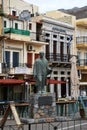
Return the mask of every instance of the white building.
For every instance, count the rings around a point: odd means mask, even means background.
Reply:
[[[53,93],[55,91],[57,99],[58,98],[64,97],[71,96],[71,88],[70,79],[71,65],[70,61],[71,55],[76,55],[75,42],[75,18],[74,16],[67,16],[67,14],[63,15],[63,16],[61,15],[62,13],[58,11],[58,15],[57,13],[56,15],[57,11],[54,11],[53,15],[52,14],[53,13],[41,15],[34,18],[32,20],[34,23],[36,20],[36,26],[40,27],[38,29],[39,33],[41,31],[43,35],[42,34],[43,40],[44,40],[50,44],[46,45],[45,49],[46,55],[47,60],[48,58],[49,63],[53,70],[51,75],[48,77],[53,80],[60,81],[58,82],[60,83],[56,84],[51,83],[53,84],[48,85],[49,89],[49,91]],[[71,35],[73,38],[73,39],[70,44],[70,48],[68,45]],[[68,17],[69,17],[69,22],[65,22],[64,19],[65,17],[67,20],[65,21],[68,21]],[[61,17],[61,19],[58,18]],[[55,16],[53,17],[51,16]],[[68,90],[67,88],[68,86]],[[66,83],[63,83],[64,82]]]

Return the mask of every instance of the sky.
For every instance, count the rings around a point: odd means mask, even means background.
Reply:
[[[87,6],[87,0],[24,0],[30,3],[31,4],[37,5],[39,8],[39,12],[41,13],[45,13],[45,12],[59,9],[63,8],[64,9],[70,9],[74,7],[80,7]]]

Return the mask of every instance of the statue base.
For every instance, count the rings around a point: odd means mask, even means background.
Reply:
[[[30,103],[29,110],[29,117],[32,118],[37,119],[44,118],[55,117],[57,115],[56,112],[56,106],[55,97],[55,93],[47,93],[45,94],[41,93],[43,94],[38,93],[37,94],[33,94],[29,96],[29,105]]]

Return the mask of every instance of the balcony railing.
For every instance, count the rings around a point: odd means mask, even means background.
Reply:
[[[87,66],[87,59],[80,59],[77,61],[77,65],[80,66]]]
[[[11,28],[5,28],[4,31],[5,34],[10,33],[18,34],[23,35],[29,36],[30,35],[30,31],[26,30],[22,30]]]
[[[77,44],[82,43],[80,44],[84,43],[87,44],[87,36],[82,36],[80,37],[76,37],[76,42]]]
[[[10,72],[10,69],[17,68],[17,67],[21,69],[21,70],[25,68],[27,69],[28,67],[30,69],[34,66],[32,64],[24,63],[15,64],[7,62],[6,63],[2,63],[2,73],[6,73]]]
[[[55,53],[57,54],[51,53],[50,54],[46,54],[46,56],[47,60],[53,62],[51,61],[64,62],[71,62],[69,61],[72,56],[73,55],[63,54],[62,55],[59,53]]]
[[[25,67],[32,68],[32,64],[24,63],[19,63],[15,64],[8,62],[4,63],[2,63],[2,68],[8,68],[21,67]]]

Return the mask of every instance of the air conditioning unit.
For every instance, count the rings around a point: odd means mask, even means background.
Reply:
[[[32,45],[28,45],[27,48],[28,51],[34,51],[34,46]]]

